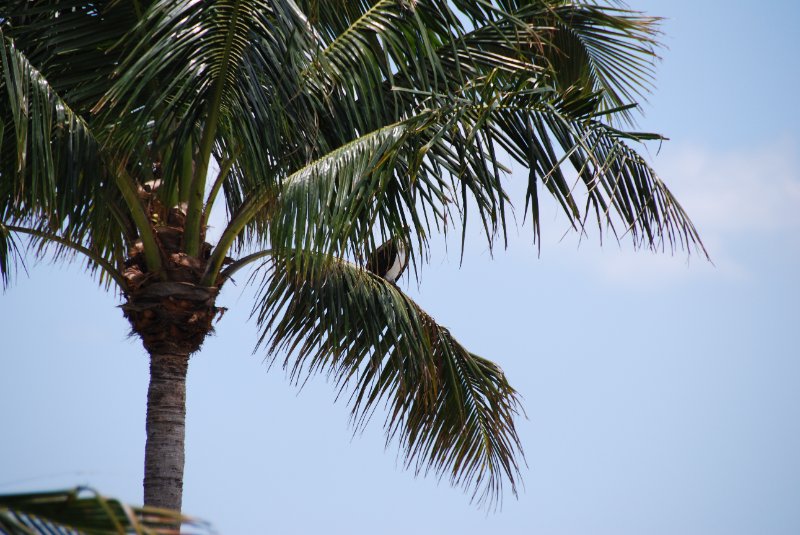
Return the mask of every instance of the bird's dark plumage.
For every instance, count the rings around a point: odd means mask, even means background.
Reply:
[[[365,268],[370,271],[392,283],[397,281],[407,266],[408,258],[405,249],[395,240],[390,239],[382,245],[369,256]]]

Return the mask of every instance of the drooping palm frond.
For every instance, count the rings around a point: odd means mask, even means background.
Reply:
[[[342,242],[341,237],[351,235],[368,236],[377,220],[385,221],[403,217],[413,201],[396,189],[391,193],[385,191],[393,176],[399,149],[406,144],[413,133],[413,124],[405,122],[391,125],[365,135],[329,153],[289,176],[283,182],[270,217],[271,234],[270,241],[273,248],[311,250],[338,252],[348,243],[333,243],[325,247],[325,236],[319,236],[320,232],[326,232],[329,241]],[[349,231],[342,226],[359,227],[358,231]]]
[[[270,246],[277,251],[301,249],[326,254],[309,257],[294,257],[300,260],[324,260],[336,255],[348,255],[359,259],[390,237],[406,236],[412,228],[417,237],[417,247],[410,251],[414,263],[420,253],[425,254],[429,235],[434,229],[446,231],[453,209],[460,210],[459,218],[466,219],[467,195],[483,223],[490,243],[498,225],[504,224],[504,206],[506,196],[498,177],[497,164],[484,150],[481,142],[484,132],[476,130],[470,107],[460,102],[448,107],[421,110],[416,116],[366,134],[310,163],[283,180],[279,188],[253,192],[239,210],[221,239],[221,248],[213,253],[212,260],[221,261],[226,242],[237,236],[246,241],[241,231],[257,234],[259,221],[263,220],[267,226]]]
[[[313,113],[318,150],[325,150],[318,161],[327,161],[327,154],[347,155],[362,140],[396,123],[437,115],[395,145],[384,148],[373,178],[363,168],[376,155],[363,153],[358,177],[338,175],[349,170],[330,167],[314,179],[288,183],[276,195],[279,214],[295,208],[293,225],[276,234],[278,244],[311,235],[315,241],[304,240],[305,245],[325,252],[335,232],[339,242],[348,242],[354,256],[373,247],[371,221],[378,227],[382,239],[402,234],[409,225],[422,240],[431,230],[429,215],[438,229],[458,219],[465,230],[468,206],[476,205],[490,244],[499,230],[505,233],[504,153],[529,169],[528,205],[536,239],[539,234],[539,190],[542,185],[561,205],[573,227],[582,231],[590,210],[601,230],[608,226],[616,236],[630,235],[635,246],[703,248],[696,231],[667,189],[641,157],[624,142],[663,139],[655,134],[621,131],[603,121],[629,112],[633,105],[623,101],[646,90],[650,81],[655,19],[602,6],[547,1],[502,3],[494,8],[471,10],[463,3],[421,2],[350,2],[345,9],[302,2],[318,43],[302,73],[312,84],[298,86],[295,100],[303,101]],[[359,199],[371,199],[372,204],[347,205],[347,195],[337,198],[343,182],[357,180]],[[261,211],[249,228],[269,228],[272,211]],[[379,211],[381,206],[401,207],[406,215],[388,220]],[[418,43],[421,24],[434,39],[424,46]],[[360,213],[358,226],[342,220]],[[336,197],[336,206],[312,203]],[[463,13],[469,13],[470,25],[462,24]],[[453,16],[450,6],[461,10],[461,16]],[[399,190],[407,202],[397,202]]]
[[[368,177],[380,179],[380,173],[375,172],[381,158],[402,140],[409,128],[404,124],[397,124],[369,134],[309,164],[285,179],[282,189],[266,188],[250,192],[221,236],[219,247],[212,253],[205,279],[211,281],[222,265],[225,252],[235,240],[245,241],[248,232],[263,238],[256,225],[263,221],[267,222],[270,241],[276,250],[336,250],[337,243],[331,243],[332,225],[364,226],[357,211],[347,212],[357,204],[372,203],[371,197],[357,197],[361,179]],[[373,221],[367,221],[367,230],[371,230]],[[367,195],[375,192],[368,189]]]
[[[405,463],[417,473],[431,471],[470,491],[475,500],[489,504],[496,503],[505,484],[516,494],[521,450],[513,418],[521,411],[517,395],[498,366],[466,350],[455,338],[394,285],[358,267],[343,261],[330,262],[312,278],[294,268],[298,261],[286,256],[276,256],[269,260],[262,291],[254,312],[262,331],[261,342],[267,346],[270,355],[285,354],[284,366],[297,382],[309,374],[326,373],[342,392],[349,392],[355,427],[365,425],[377,407],[385,403],[388,413],[385,425],[387,442],[397,438]]]
[[[390,125],[365,135],[329,153],[294,173],[283,181],[268,211],[270,244],[276,250],[302,250],[324,252],[329,255],[348,254],[362,259],[365,251],[373,250],[382,241],[411,227],[423,231],[430,228],[430,220],[444,220],[447,209],[446,184],[441,182],[441,177],[417,171],[420,164],[412,159],[423,144],[419,134],[427,131],[429,124],[437,120],[438,113],[428,110],[411,119]],[[419,244],[421,249],[426,242],[425,234],[421,234]],[[373,230],[377,228],[379,235],[376,242]]]
[[[58,256],[72,254],[75,249],[64,245],[71,243],[88,250],[96,256],[117,266],[126,252],[125,238],[131,241],[137,236],[131,212],[123,200],[117,185],[117,177],[109,174],[100,145],[92,129],[53,89],[41,73],[0,29],[0,64],[2,71],[0,81],[0,141],[0,221],[6,225],[13,225],[28,229],[34,246],[40,252],[46,250]],[[47,240],[45,236],[57,236],[58,240]],[[140,209],[139,218],[145,217]]]
[[[0,222],[0,278],[2,281],[2,287],[5,289],[13,278],[16,269],[18,265],[22,260],[21,252],[19,246],[14,236],[8,228]]]
[[[593,215],[601,235],[607,227],[618,240],[627,234],[635,247],[646,247],[657,250],[681,248],[707,255],[696,228],[667,187],[641,155],[632,149],[628,143],[662,139],[660,135],[640,132],[625,132],[600,121],[603,112],[577,117],[563,110],[563,102],[557,94],[556,98],[528,100],[518,93],[493,112],[494,118],[486,121],[499,145],[518,162],[528,168],[528,186],[525,200],[535,235],[540,233],[539,208],[539,189],[543,187],[558,201],[572,226],[582,232],[588,217]]]
[[[449,106],[423,112],[414,119],[374,132],[323,157],[287,179],[262,212],[270,221],[271,245],[277,249],[300,249],[361,258],[388,237],[407,235],[410,227],[418,237],[418,250],[423,252],[427,240],[423,233],[430,232],[429,217],[444,227],[456,207],[463,224],[468,206],[476,206],[490,242],[499,225],[506,225],[503,210],[506,194],[493,160],[501,149],[530,170],[525,200],[536,238],[539,233],[539,190],[543,187],[560,203],[572,226],[583,233],[588,216],[593,216],[602,235],[606,229],[619,239],[628,234],[635,247],[643,246],[655,249],[693,248],[705,255],[699,236],[689,218],[654,171],[626,142],[661,138],[654,134],[622,132],[601,122],[591,110],[580,117],[565,111],[562,95],[551,89],[532,86],[506,90],[506,81],[493,79],[473,89],[489,97],[482,102],[456,100]]]
[[[71,490],[5,495],[0,495],[0,533],[11,535],[83,535],[152,535],[177,533],[179,525],[181,533],[198,535],[213,532],[208,524],[176,512],[158,508],[130,506],[112,498],[107,498],[88,488],[79,487]]]

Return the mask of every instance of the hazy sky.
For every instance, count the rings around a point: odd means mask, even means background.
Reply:
[[[470,349],[499,363],[523,398],[528,417],[517,422],[528,461],[520,498],[507,496],[501,512],[488,514],[472,506],[463,491],[402,469],[392,444],[385,450],[379,413],[365,433],[352,437],[347,408],[324,377],[313,378],[302,391],[288,383],[281,368],[268,369],[252,350],[258,335],[249,315],[253,292],[242,284],[226,286],[218,304],[231,308],[201,352],[192,358],[189,374],[184,512],[209,519],[222,534],[556,534],[800,534],[800,282],[800,107],[797,96],[800,79],[796,29],[800,8],[796,1],[631,1],[632,7],[665,17],[663,59],[640,128],[666,134],[671,141],[648,149],[653,164],[698,225],[715,265],[681,253],[656,255],[607,240],[601,250],[596,235],[580,243],[553,206],[543,218],[544,243],[539,257],[525,228],[493,260],[476,234],[459,268],[458,239],[436,248],[419,284],[405,282],[402,287]],[[87,485],[140,504],[148,362],[140,343],[130,337],[116,297],[99,289],[79,266],[40,264],[0,297],[0,493]]]

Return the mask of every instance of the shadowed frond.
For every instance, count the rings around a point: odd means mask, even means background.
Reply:
[[[122,258],[126,250],[124,239],[136,236],[133,223],[112,177],[108,174],[100,146],[90,127],[56,92],[13,42],[0,32],[2,77],[0,81],[0,142],[0,222],[6,225],[18,225],[31,230],[32,242],[39,252],[46,248],[58,256],[74,251],[63,246],[63,242],[78,244],[104,260],[114,263]],[[57,236],[61,241],[49,241],[43,236]]]
[[[397,438],[406,465],[418,473],[431,471],[470,491],[477,502],[495,504],[507,483],[516,494],[521,450],[513,419],[520,410],[518,397],[497,365],[469,352],[396,286],[360,268],[343,261],[332,261],[312,279],[294,269],[297,261],[284,256],[270,259],[255,313],[263,333],[261,339],[272,356],[285,352],[284,366],[296,382],[313,373],[326,373],[342,392],[349,391],[355,428],[364,426],[378,406],[384,404],[389,412],[385,422],[387,441]]]
[[[0,6],[0,16],[3,20],[4,31],[26,55],[29,60],[52,85],[53,90],[69,103],[74,112],[88,120],[90,110],[110,87],[114,70],[118,67],[126,49],[118,43],[138,24],[137,8],[141,9],[142,1],[94,0],[4,0]]]
[[[11,281],[17,266],[22,260],[18,244],[11,232],[7,227],[0,222],[0,279],[2,279],[2,287],[5,289]]]
[[[69,215],[81,220],[81,212],[71,214],[59,211],[73,209],[73,205],[84,207],[78,196],[88,197],[86,188],[101,180],[97,143],[88,126],[55,92],[41,74],[4,34],[0,31],[2,70],[0,109],[3,129],[0,173],[4,178],[2,186],[2,197],[4,212],[34,208],[42,211],[46,216],[56,217],[56,227]],[[83,173],[90,175],[83,181]]]
[[[150,507],[136,507],[125,504],[115,499],[105,497],[90,489],[79,487],[70,490],[7,495],[0,495],[0,533],[12,535],[78,535],[82,534],[103,535],[156,535],[176,533],[176,524],[181,526],[181,533],[201,535],[214,532],[209,525],[196,519],[182,515],[178,512]]]

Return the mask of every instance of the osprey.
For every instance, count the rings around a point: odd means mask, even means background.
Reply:
[[[408,258],[405,248],[394,240],[390,239],[382,245],[369,256],[366,265],[366,269],[392,283],[396,282],[407,266]]]

